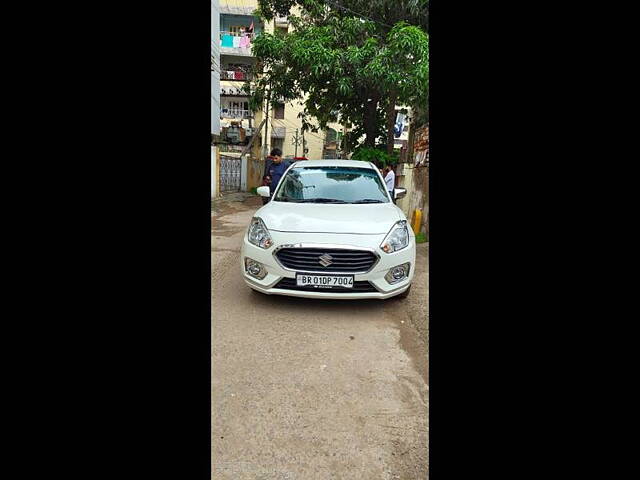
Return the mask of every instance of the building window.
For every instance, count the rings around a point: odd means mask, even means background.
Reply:
[[[284,113],[285,105],[282,103],[278,103],[274,108],[274,119],[284,119],[285,117]]]
[[[337,141],[337,132],[335,129],[329,128],[328,128],[326,132],[326,142],[328,143]]]
[[[284,138],[271,137],[271,148],[278,148],[282,150],[284,150]]]

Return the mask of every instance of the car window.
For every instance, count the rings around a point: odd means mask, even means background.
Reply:
[[[389,199],[385,186],[376,171],[368,168],[346,167],[324,167],[291,168],[282,181],[274,197],[275,201],[303,203],[388,203]]]

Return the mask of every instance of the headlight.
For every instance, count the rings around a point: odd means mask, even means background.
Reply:
[[[254,217],[249,228],[248,233],[248,239],[250,243],[264,249],[268,249],[273,243],[268,230],[260,218]]]
[[[387,253],[392,253],[407,247],[409,243],[409,233],[406,220],[404,220],[396,223],[387,235],[380,246],[383,251]]]

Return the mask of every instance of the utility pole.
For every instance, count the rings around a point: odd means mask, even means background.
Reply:
[[[298,146],[300,145],[301,141],[301,139],[298,134],[299,129],[296,129],[295,137],[292,140],[292,142],[295,147],[295,157],[298,157]]]
[[[328,143],[328,135],[329,129],[325,130],[325,134],[323,140],[321,154],[321,158],[324,159],[325,157],[326,147]]]

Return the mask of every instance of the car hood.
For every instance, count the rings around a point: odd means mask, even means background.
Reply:
[[[264,222],[267,228],[274,231],[293,232],[322,233],[366,234],[386,234],[397,221],[405,219],[398,207],[391,203],[381,204],[321,204],[270,202],[256,213]]]

